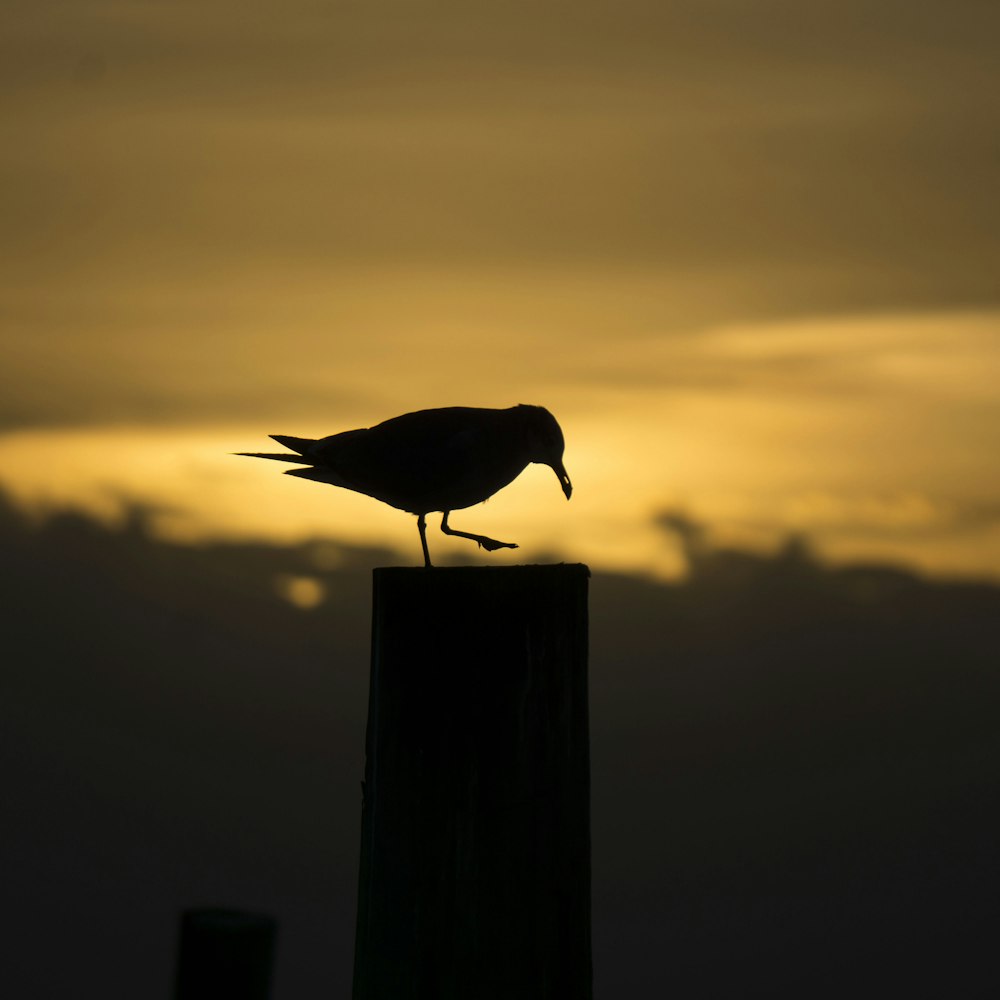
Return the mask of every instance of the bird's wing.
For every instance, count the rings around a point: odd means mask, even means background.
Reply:
[[[369,495],[396,507],[416,513],[465,507],[483,501],[512,480],[527,464],[516,445],[503,415],[510,411],[458,407],[418,411],[397,417],[365,430],[351,431],[325,438],[307,450],[306,457],[336,474],[336,484]],[[332,478],[304,475],[325,482],[334,482]]]
[[[269,437],[300,455],[305,455],[311,447],[317,443],[315,439],[295,437],[295,436],[273,434]]]

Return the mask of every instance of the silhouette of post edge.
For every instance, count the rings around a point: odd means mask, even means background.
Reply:
[[[353,997],[357,1000],[504,997],[587,1000],[592,994],[590,919],[590,792],[587,675],[589,570],[581,565],[374,570],[372,654]]]

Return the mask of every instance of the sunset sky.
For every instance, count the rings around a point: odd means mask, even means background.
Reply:
[[[229,452],[265,449],[269,432],[319,436],[427,406],[545,404],[563,424],[575,494],[567,505],[550,470],[536,466],[486,506],[452,516],[455,527],[522,542],[522,550],[483,556],[500,564],[545,556],[670,576],[684,568],[675,541],[656,522],[669,509],[705,522],[715,542],[773,547],[789,532],[804,532],[827,559],[891,559],[943,574],[1000,576],[1000,59],[1000,5],[983,2],[742,2],[492,3],[8,0],[0,44],[0,255],[0,486],[31,507],[70,502],[112,514],[125,498],[157,505],[161,530],[174,538],[330,536],[399,546],[420,561],[413,518],[367,499],[296,480]],[[433,553],[467,552],[467,543],[433,533]]]

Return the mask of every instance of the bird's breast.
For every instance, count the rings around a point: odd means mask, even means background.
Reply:
[[[509,459],[501,462],[483,463],[470,463],[459,475],[452,475],[443,480],[428,480],[414,487],[411,504],[398,505],[413,513],[458,510],[477,505],[487,500],[509,484],[521,473],[528,463],[518,459]]]

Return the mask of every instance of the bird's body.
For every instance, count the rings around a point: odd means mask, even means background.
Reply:
[[[515,479],[532,462],[548,463],[555,471],[568,499],[572,488],[562,464],[563,436],[557,422],[545,408],[522,405],[504,409],[453,407],[418,411],[392,418],[370,428],[351,430],[319,439],[270,435],[295,453],[242,453],[309,466],[291,470],[287,474],[363,493],[399,509],[418,515],[426,564],[430,565],[424,532],[424,515],[437,511],[444,513],[442,530],[475,540],[488,549],[517,546],[447,528],[447,513],[483,502]]]
[[[306,445],[299,459],[314,462],[314,468],[293,471],[289,474],[352,489],[414,514],[463,509],[486,500],[516,478],[529,462],[518,431],[516,410],[495,410],[461,407],[420,411],[393,418],[368,429],[346,431],[310,443],[275,436],[275,440],[297,450],[300,443]]]

